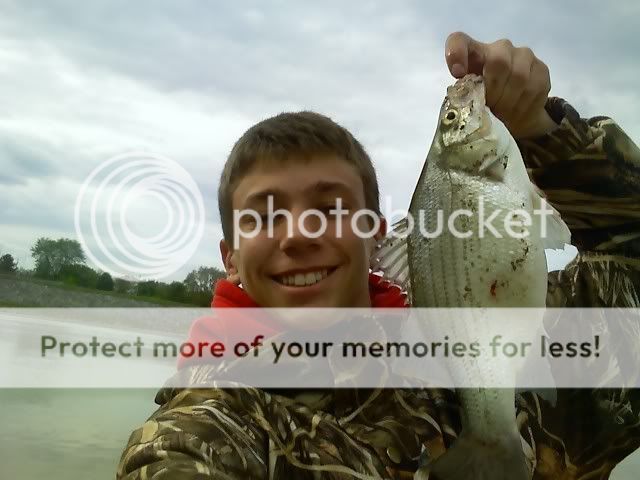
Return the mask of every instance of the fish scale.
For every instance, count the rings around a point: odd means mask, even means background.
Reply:
[[[544,248],[561,248],[571,240],[569,230],[556,211],[548,223],[547,234],[543,239],[540,221],[536,220],[532,212],[542,204],[540,193],[530,181],[517,145],[503,124],[491,114],[485,103],[483,78],[476,75],[468,75],[449,87],[440,112],[438,127],[409,207],[409,214],[416,222],[412,231],[406,219],[398,222],[373,259],[371,267],[399,285],[409,293],[413,308],[448,308],[438,324],[440,331],[424,331],[425,338],[436,333],[454,339],[480,339],[490,328],[489,307],[545,307],[547,270]],[[456,392],[461,406],[462,431],[455,443],[446,453],[426,467],[441,480],[483,479],[502,480],[524,480],[531,477],[523,453],[515,415],[515,392],[513,388],[457,388]],[[465,356],[448,372],[456,385],[514,385],[514,366],[486,357],[472,358]],[[498,236],[488,231],[481,237],[480,218],[519,210],[531,215],[530,236],[520,239],[508,234],[502,218],[493,224]],[[470,210],[473,217],[463,222],[465,215],[457,216],[456,229],[472,232],[468,238],[458,238],[447,228],[450,215],[462,209]],[[443,231],[433,238],[424,238],[420,226],[432,233],[442,218]],[[541,318],[524,327],[526,335],[538,329],[542,323]]]
[[[425,238],[416,228],[408,237],[408,251],[413,260],[412,264],[427,266],[412,272],[413,304],[434,307],[530,307],[544,306],[546,291],[546,276],[538,275],[547,268],[542,245],[536,246],[530,239],[494,238],[479,239],[475,234],[467,239],[460,239],[445,231],[436,238],[426,240],[431,248],[423,248]],[[430,185],[443,185],[437,174],[433,174],[420,184],[426,185],[424,192],[417,191],[409,211],[415,217],[418,210],[423,209],[426,224],[435,224],[437,220],[437,210],[442,209],[445,219],[455,210],[465,208],[466,204],[458,200],[459,196],[454,194],[450,208],[445,201],[440,205],[429,201],[425,210],[422,198],[435,198],[448,192]],[[496,197],[492,202],[491,195],[485,195],[484,211],[487,218],[495,209],[506,210],[519,208],[523,202],[517,196],[509,203],[505,201],[508,195],[501,195],[501,190],[487,189],[485,185],[471,178],[461,190],[476,192],[479,196],[484,190]],[[490,293],[493,280],[499,282],[508,280],[515,285],[507,291],[498,292],[495,299]],[[452,179],[461,183],[466,180],[464,176],[452,172]],[[514,273],[511,263],[514,259],[524,259]],[[497,256],[505,260],[498,264],[493,261]],[[472,295],[465,295],[465,287],[471,288]],[[520,294],[525,287],[529,287],[526,296]],[[432,290],[433,298],[427,295]],[[447,179],[449,175],[443,175],[442,179]],[[531,265],[537,269],[527,269]],[[506,192],[513,197],[512,192]]]

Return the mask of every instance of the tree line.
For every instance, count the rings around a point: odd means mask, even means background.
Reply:
[[[138,281],[120,278],[114,278],[107,272],[97,271],[86,265],[86,258],[79,241],[67,238],[54,239],[40,237],[30,249],[35,265],[32,270],[19,268],[13,256],[9,253],[0,256],[0,273],[17,274],[48,280],[61,282],[68,285],[113,292],[130,296],[161,299],[200,306],[210,306],[213,285],[217,280],[225,277],[225,272],[214,267],[202,266],[190,272],[182,282],[176,281],[168,283],[151,280]]]

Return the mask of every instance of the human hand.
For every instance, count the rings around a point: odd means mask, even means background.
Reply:
[[[549,132],[558,126],[550,117],[544,107],[551,87],[549,71],[546,65],[536,57],[529,47],[516,47],[508,40],[504,39],[489,43],[482,43],[461,32],[456,32],[449,35],[446,41],[445,56],[449,70],[455,78],[461,78],[469,72],[484,76],[485,86],[486,104],[496,116],[501,120],[516,139],[539,136]]]

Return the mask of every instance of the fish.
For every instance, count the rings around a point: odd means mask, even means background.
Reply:
[[[547,267],[545,248],[561,249],[572,240],[570,231],[556,210],[544,201],[544,194],[531,182],[516,142],[506,127],[486,106],[484,78],[470,73],[449,86],[440,110],[435,134],[410,203],[407,218],[397,222],[372,257],[371,269],[407,292],[412,308],[461,308],[470,313],[464,319],[451,325],[450,333],[472,338],[481,334],[487,324],[478,316],[483,309],[501,307],[545,308],[547,289]],[[531,478],[531,468],[524,455],[516,420],[515,388],[455,388],[461,408],[462,431],[451,447],[442,455],[427,465],[429,472],[440,480],[483,479],[525,480]],[[498,378],[511,386],[510,370],[498,361],[472,362],[449,373],[458,386],[473,378],[488,383]],[[483,235],[479,217],[489,218],[497,212],[512,217],[511,232],[507,231],[503,221],[494,221]],[[545,217],[535,214],[535,210],[545,207],[550,214]]]

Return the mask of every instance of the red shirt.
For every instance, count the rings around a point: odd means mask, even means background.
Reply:
[[[202,342],[221,342],[228,345],[245,340],[255,332],[262,334],[267,338],[278,333],[276,330],[270,329],[254,320],[249,316],[237,316],[233,318],[216,316],[207,316],[195,320],[190,329],[188,341],[195,345]],[[398,287],[384,280],[379,275],[369,274],[369,290],[372,308],[407,308],[406,296]],[[211,305],[213,309],[222,308],[261,308],[242,288],[226,280],[219,280],[216,284]],[[178,367],[181,368],[196,361],[192,358],[187,358],[180,356],[178,362]]]

